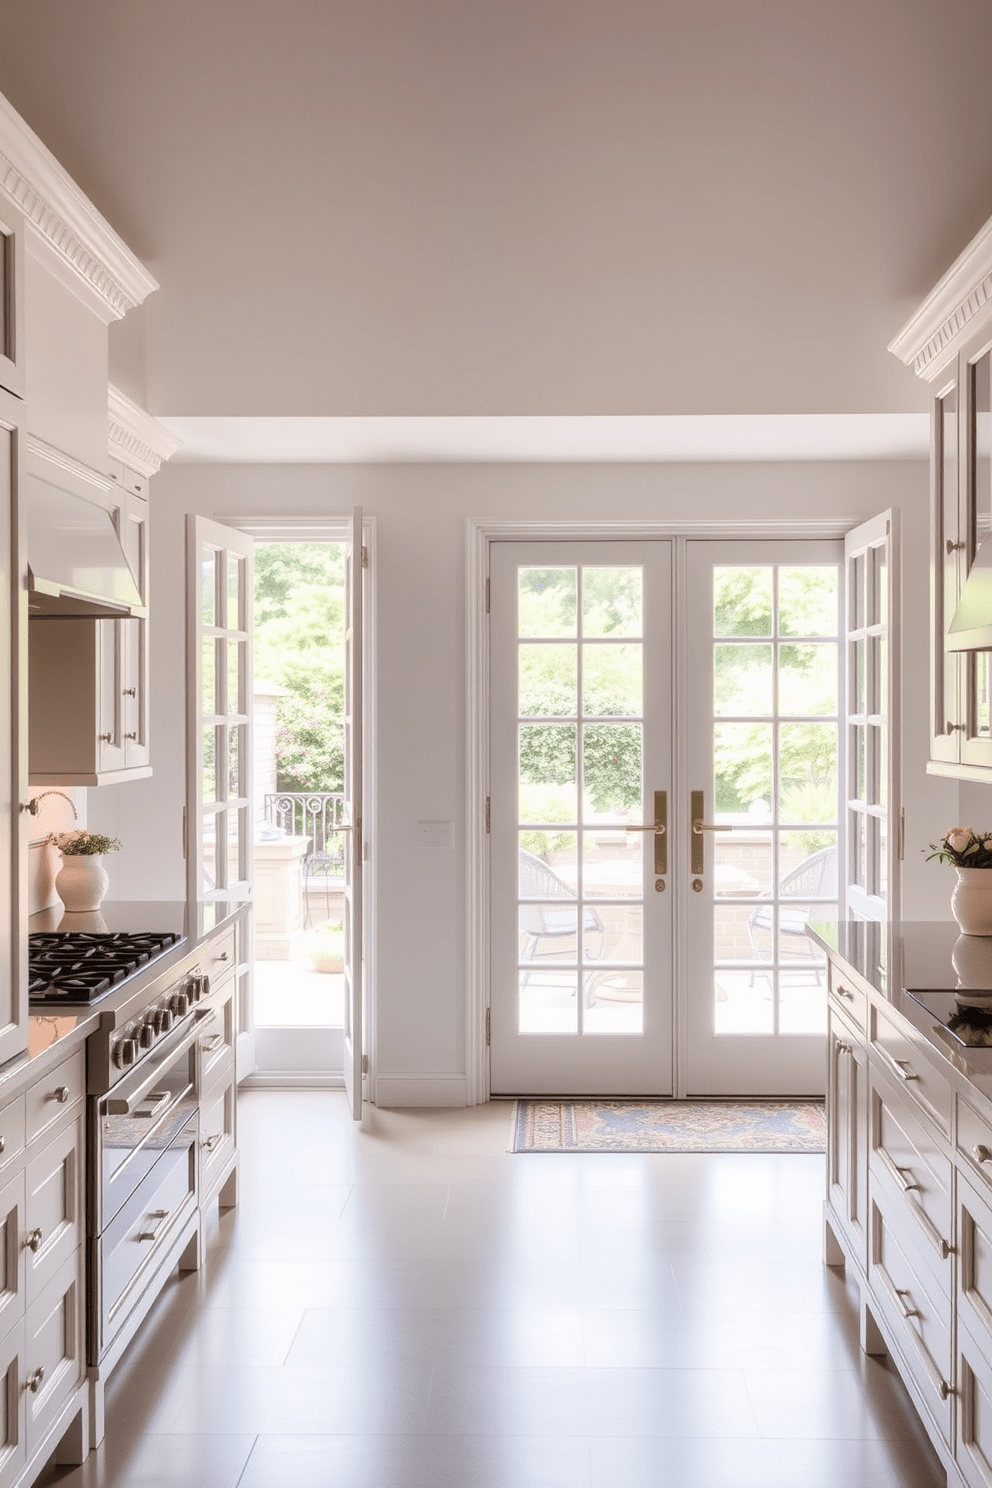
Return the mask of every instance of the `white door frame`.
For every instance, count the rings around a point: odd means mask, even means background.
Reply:
[[[691,520],[571,521],[466,521],[466,959],[465,1038],[466,1105],[486,1103],[490,1095],[489,1062],[485,1030],[490,1003],[489,944],[490,871],[486,805],[490,788],[489,729],[489,631],[487,610],[490,545],[497,541],[701,539],[842,539],[847,531],[865,520],[860,514],[816,519],[761,519],[732,523],[722,519]],[[677,985],[679,1039],[675,1042],[674,1090],[677,1097],[685,1096],[684,989]],[[676,633],[676,658],[683,659],[684,639]],[[679,968],[679,951],[676,945],[676,972]],[[681,668],[677,663],[675,688]]]
[[[376,752],[377,728],[377,647],[376,642],[377,518],[364,511],[362,521],[363,543],[368,551],[368,566],[363,575],[363,740],[364,748],[363,833],[366,849],[363,894],[363,934],[365,949],[362,975],[364,994],[363,1038],[369,1069],[363,1080],[365,1090],[373,1092],[377,1059],[376,936],[377,923],[376,862],[377,785]],[[222,513],[212,520],[245,532],[259,542],[302,541],[351,542],[352,535],[352,515],[322,515],[284,516]],[[329,1080],[324,1072],[291,1071],[291,1077],[283,1072],[256,1075],[245,1081],[247,1085],[344,1088],[343,1074]]]

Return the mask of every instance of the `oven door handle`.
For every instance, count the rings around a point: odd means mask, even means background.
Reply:
[[[128,1095],[112,1094],[105,1099],[104,1108],[106,1115],[134,1115],[146,1096],[154,1090],[162,1075],[164,1065],[183,1054],[197,1042],[205,1024],[217,1017],[216,1009],[207,1009],[197,1013],[193,1024],[173,1046],[161,1045],[161,1058],[154,1061],[154,1067]]]

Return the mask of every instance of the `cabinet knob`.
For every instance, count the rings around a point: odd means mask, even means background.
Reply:
[[[948,720],[945,727],[945,732],[949,735],[957,731],[965,731],[965,724],[955,724]]]
[[[950,556],[953,552],[964,549],[965,545],[964,541],[954,542],[949,539],[947,539],[945,543],[945,547],[947,555]]]
[[[112,733],[108,732],[100,735],[99,737],[101,742],[111,743],[113,739]]]
[[[124,739],[130,741],[136,741],[137,737],[136,732],[129,732],[124,734]]]
[[[984,1144],[977,1144],[973,1149],[973,1155],[977,1162],[981,1164],[992,1161],[992,1148]]]
[[[69,1086],[61,1085],[54,1090],[52,1094],[52,1099],[61,1104],[65,1104],[69,1100],[70,1094]]]
[[[41,1228],[33,1228],[25,1238],[24,1246],[36,1254],[40,1249],[43,1239],[43,1232]]]
[[[124,688],[122,696],[134,698],[137,696],[137,689],[134,687]]]
[[[43,1367],[38,1367],[25,1378],[25,1388],[33,1393],[37,1393],[44,1379],[45,1372]]]

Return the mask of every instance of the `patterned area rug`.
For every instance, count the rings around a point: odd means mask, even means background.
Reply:
[[[821,1153],[825,1151],[826,1124],[822,1101],[699,1101],[644,1102],[628,1101],[551,1101],[521,1100],[517,1102],[512,1152],[616,1152],[639,1153],[690,1152],[778,1152]]]

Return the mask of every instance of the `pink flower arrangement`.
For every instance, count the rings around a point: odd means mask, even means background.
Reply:
[[[930,843],[926,861],[936,859],[943,863],[950,863],[959,868],[973,868],[992,869],[992,832],[976,832],[971,826],[950,828],[939,844]]]

